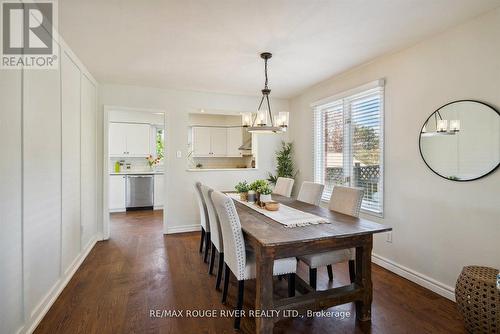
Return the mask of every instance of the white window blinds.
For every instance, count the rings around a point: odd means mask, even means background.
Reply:
[[[378,84],[375,88],[371,88],[355,94],[319,104],[314,106],[314,177],[316,182],[325,184],[325,190],[323,194],[323,200],[328,201],[334,185],[340,185],[363,188],[365,192],[362,204],[362,210],[382,215],[383,209],[383,86]]]

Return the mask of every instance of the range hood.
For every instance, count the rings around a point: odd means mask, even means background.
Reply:
[[[245,141],[244,141],[243,145],[241,145],[238,149],[238,150],[243,151],[251,151],[252,149],[252,139],[250,136],[250,138]]]

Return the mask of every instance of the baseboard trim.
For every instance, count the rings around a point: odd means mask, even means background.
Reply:
[[[381,256],[376,254],[372,254],[372,262],[388,270],[413,282],[438,294],[446,298],[455,302],[455,297],[454,288],[435,280],[435,279],[429,277],[399,264]]]
[[[96,235],[89,243],[88,246],[80,256],[78,260],[71,269],[67,271],[68,273],[64,278],[60,279],[46,296],[43,300],[35,309],[32,313],[32,319],[35,314],[36,316],[32,321],[31,319],[31,324],[25,324],[22,328],[28,328],[24,333],[32,334],[36,328],[59,296],[88,255],[95,245],[99,240]],[[23,332],[21,328],[19,333]]]
[[[195,225],[178,226],[168,227],[167,225],[166,233],[164,234],[171,234],[182,233],[191,232],[200,231],[201,227],[199,224],[193,224]]]

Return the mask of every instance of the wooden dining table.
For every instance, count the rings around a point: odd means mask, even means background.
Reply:
[[[256,295],[255,306],[256,310],[267,312],[271,311],[279,316],[271,317],[256,317],[256,333],[261,334],[273,333],[274,323],[282,319],[286,310],[297,310],[299,315],[305,315],[307,311],[320,311],[334,306],[351,302],[355,302],[356,316],[360,321],[371,321],[372,286],[371,273],[371,258],[373,239],[373,234],[390,231],[390,227],[368,220],[335,212],[319,206],[313,205],[290,198],[276,195],[272,195],[273,200],[290,207],[319,216],[325,219],[329,223],[287,228],[283,225],[247,206],[234,200],[240,219],[245,240],[255,251],[256,261]],[[321,252],[355,248],[355,279],[352,284],[321,291],[316,291],[297,275],[295,282],[298,295],[291,297],[275,300],[273,296],[273,264],[275,259],[294,257]]]

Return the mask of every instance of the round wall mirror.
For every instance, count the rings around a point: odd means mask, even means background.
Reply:
[[[460,181],[469,181],[481,178],[493,172],[500,165],[500,114],[493,107],[481,102],[469,100],[462,100],[446,104],[431,114],[422,127],[419,142],[421,156],[429,168],[438,175],[449,180]]]

